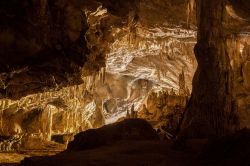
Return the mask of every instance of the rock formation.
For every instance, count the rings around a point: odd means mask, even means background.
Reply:
[[[185,113],[185,117],[182,126],[182,136],[185,135],[188,137],[202,137],[219,136],[227,134],[237,129],[239,125],[237,114],[237,107],[234,86],[234,76],[232,67],[230,63],[230,57],[227,49],[227,45],[226,41],[228,37],[227,36],[232,34],[232,32],[227,30],[227,23],[226,12],[231,13],[224,9],[228,6],[224,0],[215,1],[197,1],[198,25],[197,43],[194,50],[198,64],[197,70],[194,76],[192,93],[191,98]]]
[[[128,119],[121,122],[116,123],[108,125],[98,129],[91,129],[84,132],[80,133],[75,136],[73,141],[69,143],[66,151],[80,151],[97,148],[104,145],[113,144],[119,141],[126,140],[157,140],[158,136],[156,132],[145,120],[137,119]]]
[[[196,29],[186,29],[186,13],[170,14],[175,10],[186,10],[186,4],[182,2],[178,3],[170,1],[163,2],[145,1],[104,1],[100,0],[90,1],[42,1],[35,2],[27,1],[21,2],[13,0],[8,2],[1,2],[2,22],[0,37],[1,47],[1,61],[2,65],[0,77],[1,100],[0,121],[0,134],[6,136],[23,135],[24,140],[33,140],[37,139],[49,141],[59,137],[68,137],[86,129],[99,127],[105,124],[112,123],[125,116],[127,111],[133,107],[133,118],[139,112],[142,106],[146,101],[150,93],[165,89],[179,91],[179,74],[184,69],[186,74],[181,76],[184,84],[191,90],[191,81],[196,65],[192,50],[195,43]],[[158,121],[162,114],[160,110],[154,115]],[[190,17],[190,26],[194,27],[194,19]],[[156,18],[163,22],[155,22]],[[186,87],[182,87],[182,94]],[[7,60],[7,54],[11,60]]]
[[[81,132],[124,120],[128,122],[137,121],[141,118],[147,120],[163,138],[202,138],[222,136],[241,128],[250,128],[250,31],[249,22],[250,18],[248,1],[222,0],[96,0],[10,0],[0,2],[0,142],[0,150],[7,151],[32,149],[34,147],[42,149],[48,145],[63,147],[55,143],[68,144],[76,134]],[[34,146],[41,143],[41,147]]]

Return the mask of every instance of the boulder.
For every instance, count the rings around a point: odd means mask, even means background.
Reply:
[[[69,143],[66,151],[80,151],[84,150],[97,148],[104,145],[112,144],[119,141],[126,140],[155,140],[159,139],[157,134],[155,130],[153,129],[149,123],[144,120],[140,119],[126,119],[126,120],[112,124],[104,126],[98,129],[91,129],[80,133],[75,136],[73,141]]]

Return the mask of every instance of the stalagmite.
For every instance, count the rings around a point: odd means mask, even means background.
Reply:
[[[182,71],[179,75],[179,95],[181,96],[185,96],[186,94],[186,89],[185,78],[184,69],[182,69]]]
[[[70,133],[70,112],[67,112],[66,123],[66,129],[67,133]]]
[[[131,116],[128,108],[126,111],[126,118],[129,118],[127,119],[131,118]]]
[[[102,83],[105,83],[106,72],[106,68],[104,68],[106,67],[102,68]]]
[[[184,138],[187,137],[205,137],[220,136],[231,132],[237,127],[237,123],[235,111],[233,108],[234,98],[232,80],[232,71],[224,40],[225,36],[223,26],[223,21],[225,2],[224,0],[197,0],[198,24],[198,41],[195,47],[195,53],[198,63],[198,67],[193,80],[193,90],[190,101],[186,110],[185,117],[182,124],[180,137]]]
[[[3,110],[1,108],[0,113],[0,132],[3,133]]]
[[[134,107],[134,103],[131,107],[130,114],[131,112],[131,118],[137,118],[137,115]]]
[[[47,135],[47,140],[50,141],[51,140],[52,132],[52,116],[53,118],[52,110],[49,109],[48,112],[48,129],[47,133],[48,137]]]

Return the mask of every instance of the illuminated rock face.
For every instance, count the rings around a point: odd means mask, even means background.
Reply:
[[[39,0],[35,2],[27,0],[21,2],[16,0],[1,2],[0,9],[2,15],[0,18],[1,23],[0,42],[1,55],[0,64],[1,79],[0,98],[7,98],[18,99],[23,96],[30,94],[46,91],[50,89],[61,88],[65,86],[71,86],[83,83],[81,76],[92,74],[105,66],[105,54],[109,50],[108,43],[112,41],[115,36],[110,30],[110,26],[115,27],[122,27],[127,18],[127,14],[129,6],[136,7],[136,3],[132,1],[124,2],[120,1],[116,4],[124,10],[114,11],[107,13],[107,10],[111,10],[114,3],[107,1],[83,1],[79,0],[73,1],[58,0],[54,1],[48,0]]]
[[[191,83],[193,75],[197,65],[194,57],[193,48],[196,42],[196,31],[193,29],[187,29],[185,24],[179,23],[176,26],[176,20],[179,19],[186,23],[186,13],[179,13],[173,16],[169,14],[173,9],[184,10],[186,6],[181,2],[176,4],[168,1],[164,5],[160,2],[147,1],[140,3],[140,8],[138,13],[130,12],[128,20],[128,26],[116,31],[128,33],[116,39],[110,46],[110,51],[107,55],[106,66],[106,71],[110,77],[104,79],[108,85],[113,76],[123,81],[122,85],[118,86],[127,97],[117,96],[112,101],[115,109],[117,109],[119,114],[109,115],[108,122],[112,122],[127,115],[127,110],[131,110],[133,104],[136,111],[142,110],[143,104],[146,104],[148,95],[151,93],[163,91],[169,91],[173,90],[178,96],[180,89],[179,74],[183,72],[184,86],[182,94],[192,90]],[[156,9],[162,5],[169,10],[158,10]],[[156,24],[155,19],[162,20],[162,22]],[[111,85],[111,92],[113,88]],[[170,18],[164,18],[168,16]]]
[[[186,5],[184,1],[174,2],[166,0],[161,2],[149,0],[145,1],[120,1],[107,0],[81,1],[60,1],[40,0],[36,2],[26,0],[22,2],[15,0],[5,2],[1,2],[0,12],[4,15],[0,18],[2,23],[0,37],[1,60],[0,77],[1,81],[0,90],[0,98],[7,98],[18,99],[23,96],[66,86],[78,85],[83,83],[81,76],[92,75],[100,70],[106,64],[105,57],[107,56],[112,60],[112,54],[118,51],[122,51],[125,55],[135,53],[137,61],[143,58],[141,54],[152,59],[152,55],[159,55],[159,49],[163,49],[161,59],[164,60],[164,54],[168,54],[168,59],[176,55],[173,54],[182,54],[182,49],[195,42],[195,33],[193,24],[193,30],[185,30],[187,17],[185,12],[177,12],[173,15],[173,10],[182,11],[186,11]],[[193,17],[189,17],[190,23],[194,22]],[[182,58],[179,63],[186,63]],[[128,60],[132,57],[130,55],[125,58]],[[180,44],[184,39],[185,45]],[[189,47],[187,51],[193,50]],[[114,56],[118,57],[119,52]],[[180,48],[175,49],[175,45]],[[127,61],[121,61],[126,64]],[[171,80],[170,83],[177,80]]]
[[[101,0],[91,1],[51,1],[43,0],[35,2],[21,2],[15,1],[3,2],[0,9],[7,13],[13,13],[15,17],[8,23],[7,18],[1,18],[5,24],[0,33],[0,38],[2,53],[1,63],[6,65],[1,65],[1,94],[0,131],[1,135],[9,136],[26,134],[22,136],[22,140],[50,140],[56,136],[73,134],[91,128],[95,128],[118,120],[125,117],[127,111],[133,108],[135,112],[140,111],[148,101],[149,94],[167,91],[179,94],[179,75],[184,70],[184,85],[182,92],[191,91],[191,82],[196,66],[193,50],[196,36],[193,17],[188,18],[191,29],[186,30],[186,12],[178,12],[172,16],[173,10],[186,11],[185,1],[175,2],[166,0],[161,2],[149,0],[143,2],[135,1],[105,1]],[[17,17],[19,11],[25,11],[23,16]],[[13,4],[18,4],[13,11],[9,10]],[[6,55],[12,58],[7,63]],[[24,43],[30,47],[23,47]],[[16,22],[14,27],[11,22]],[[154,99],[151,103],[158,102]],[[17,31],[17,27],[23,31]],[[20,53],[17,59],[17,51]],[[21,146],[31,147],[25,144]],[[151,111],[155,112],[153,106]],[[24,17],[26,21],[22,22]]]
[[[2,4],[2,6],[11,8],[12,3],[18,3],[17,11],[25,11],[21,18],[13,18],[21,28],[17,31],[15,26],[6,22],[6,26],[0,34],[0,41],[4,50],[3,54],[8,55],[14,60],[9,62],[9,67],[2,64],[1,73],[1,95],[0,134],[8,136],[21,135],[23,140],[22,145],[27,148],[32,146],[24,143],[28,141],[41,140],[48,141],[60,135],[71,135],[87,129],[99,127],[105,124],[112,123],[126,116],[127,110],[133,109],[136,113],[143,108],[143,104],[159,102],[154,99],[150,100],[148,96],[153,93],[170,92],[183,95],[187,91],[191,91],[191,82],[196,66],[193,50],[196,35],[193,16],[188,17],[190,29],[186,30],[186,12],[178,12],[187,10],[185,2],[159,1],[147,1],[143,2],[135,1],[84,1],[57,1],[51,2],[42,0],[35,3],[27,1],[23,3],[15,1]],[[182,92],[180,93],[179,74],[183,72],[182,80],[186,83],[182,84]],[[24,51],[20,41],[31,47]],[[32,23],[22,22],[22,18],[26,17]],[[151,112],[155,112],[155,107],[148,107]],[[16,44],[16,49],[9,53],[10,49]],[[17,52],[21,50],[20,58],[16,58]],[[7,11],[1,8],[4,12],[18,14],[13,11]],[[121,10],[116,10],[113,5],[120,6]],[[10,39],[14,35],[18,36],[15,41]],[[2,62],[7,64],[6,59],[2,58]],[[172,12],[179,13],[173,16]]]
[[[152,0],[137,1],[131,0],[77,0],[73,1],[59,0],[52,1],[48,0],[40,0],[36,2],[12,0],[8,2],[0,2],[0,10],[6,17],[0,17],[3,26],[0,32],[0,62],[0,135],[10,136],[26,134],[21,137],[25,140],[33,139],[50,140],[54,137],[69,136],[90,128],[95,128],[124,119],[132,109],[140,117],[152,122],[157,121],[154,127],[168,126],[172,133],[176,130],[192,88],[192,79],[197,66],[193,51],[196,41],[196,22],[194,9],[195,5],[193,0],[188,1],[180,0],[164,0],[160,1]],[[249,40],[244,33],[242,38],[227,40],[227,49],[230,56],[231,65],[235,74],[236,104],[238,108],[242,127],[249,127],[250,121],[248,117],[249,111],[250,77]],[[227,19],[247,19],[236,13],[230,5],[227,9],[229,15]],[[226,32],[241,25],[233,21],[227,23]],[[207,84],[205,78],[203,84]]]
[[[26,141],[30,139],[39,139],[42,141],[50,141],[53,135],[64,135],[77,133],[86,129],[99,127],[104,124],[104,120],[103,116],[101,112],[97,107],[94,99],[85,92],[85,88],[82,86],[73,86],[71,87],[64,88],[59,91],[53,92],[47,92],[31,95],[24,97],[19,100],[15,101],[7,100],[1,100],[1,130],[0,128],[1,135],[9,136],[18,135],[22,135],[22,138]]]
[[[250,102],[249,97],[250,93],[249,89],[250,85],[249,78],[250,78],[249,61],[250,54],[249,45],[250,47],[249,39],[250,37],[247,35],[245,35],[241,37],[236,38],[238,39],[233,38],[229,39],[227,43],[231,61],[231,65],[234,71],[235,89],[236,100],[238,113],[240,120],[240,127],[242,128],[246,127],[249,128],[250,126],[250,121],[249,114],[250,110],[249,103]]]

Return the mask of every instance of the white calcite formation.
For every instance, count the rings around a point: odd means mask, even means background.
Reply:
[[[126,117],[127,112],[134,112],[133,118],[137,113],[139,117],[144,118],[150,121],[158,121],[162,122],[166,120],[165,115],[158,112],[171,112],[175,106],[181,106],[182,110],[186,103],[186,97],[190,95],[192,78],[196,67],[196,63],[193,50],[196,40],[196,30],[188,29],[182,26],[173,25],[165,19],[159,26],[152,23],[146,25],[144,21],[153,20],[153,18],[149,19],[148,10],[150,9],[148,5],[141,4],[141,10],[131,10],[128,14],[127,22],[119,26],[110,26],[108,31],[103,30],[104,25],[107,29],[108,24],[113,24],[120,20],[108,12],[105,7],[100,6],[95,9],[84,9],[84,14],[87,20],[89,27],[85,35],[89,51],[88,60],[82,70],[82,84],[61,88],[52,75],[51,79],[54,84],[55,88],[51,90],[45,88],[44,92],[31,94],[17,99],[0,99],[0,135],[12,136],[17,135],[22,136],[23,141],[21,147],[26,148],[32,147],[37,140],[46,141],[51,141],[56,136],[60,136],[64,137],[66,143],[70,140],[70,136],[90,128],[96,128],[106,124],[112,123]],[[153,116],[144,115],[142,109],[145,104]],[[160,100],[167,100],[160,104],[160,109],[153,104]],[[94,65],[104,63],[103,67],[99,69]],[[158,93],[159,97],[151,98],[152,94]],[[106,55],[106,61],[102,62],[101,56]],[[74,33],[69,33],[70,37],[74,40]],[[20,73],[30,70],[25,67]],[[174,104],[165,103],[169,101],[174,100]],[[164,99],[162,99],[162,93],[166,95]],[[68,75],[69,82],[72,76]],[[96,63],[100,59],[100,63]],[[172,97],[176,99],[168,99]],[[74,10],[70,8],[67,10]]]
[[[123,7],[118,11],[113,8],[109,1],[96,0],[90,1],[79,1],[61,1],[55,4],[56,8],[60,9],[64,12],[66,32],[62,33],[70,40],[63,45],[55,44],[56,52],[60,53],[58,57],[66,57],[67,61],[55,59],[51,69],[51,62],[38,65],[39,73],[33,71],[35,67],[28,66],[1,73],[0,78],[1,97],[0,102],[0,135],[5,136],[0,142],[0,150],[7,151],[20,148],[31,148],[40,141],[51,141],[59,137],[63,139],[63,143],[67,143],[74,134],[91,128],[95,128],[127,118],[142,118],[147,120],[157,129],[167,131],[166,137],[170,138],[175,134],[192,90],[192,81],[197,65],[193,50],[196,43],[197,32],[195,14],[195,5],[194,0],[185,1],[155,0],[144,0],[139,3],[118,1],[116,5]],[[249,34],[244,33],[233,36],[226,41],[234,74],[235,91],[236,99],[235,103],[240,116],[241,127],[250,127],[249,111],[250,95],[250,49]],[[45,1],[40,1],[39,8],[39,14],[45,21],[50,17],[45,14],[49,4]],[[70,51],[84,56],[79,57],[76,55],[69,58],[63,51],[69,47]],[[239,19],[230,6],[226,9],[230,17]],[[56,37],[61,39],[60,32]],[[85,62],[78,62],[78,58]],[[75,60],[71,63],[71,58]]]

